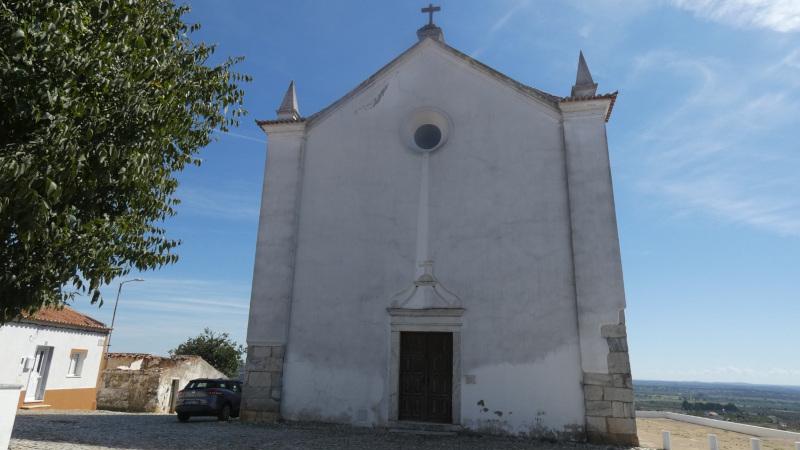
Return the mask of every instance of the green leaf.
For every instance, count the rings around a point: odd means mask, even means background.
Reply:
[[[48,196],[56,192],[58,188],[58,185],[52,180],[48,179],[46,185],[46,192]]]
[[[0,245],[0,324],[42,306],[63,304],[81,294],[102,305],[101,286],[134,270],[153,270],[178,260],[176,249],[180,242],[161,226],[165,218],[174,215],[176,176],[189,164],[199,164],[198,151],[212,140],[214,131],[235,125],[238,117],[244,114],[241,81],[250,77],[234,72],[231,58],[216,66],[207,61],[214,47],[192,39],[193,26],[182,21],[187,9],[168,0],[132,1],[85,0],[59,3],[48,0],[18,0],[0,5],[0,213],[0,228],[3,241]]]

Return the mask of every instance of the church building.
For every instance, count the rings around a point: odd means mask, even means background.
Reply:
[[[274,118],[257,122],[269,138],[249,318],[242,418],[249,421],[308,420],[394,428],[460,430],[634,445],[637,441],[624,311],[625,300],[606,132],[617,93],[600,94],[580,53],[576,80],[568,96],[550,94],[514,80],[449,46],[431,18],[437,7],[427,7],[428,23],[417,31],[417,42],[336,102],[308,117],[301,114],[293,81]]]

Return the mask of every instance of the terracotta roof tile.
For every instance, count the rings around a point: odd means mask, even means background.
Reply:
[[[31,315],[23,315],[22,320],[33,322],[38,322],[56,325],[94,330],[99,331],[108,331],[109,329],[104,323],[76,311],[68,306],[59,309],[50,307],[41,309]]]

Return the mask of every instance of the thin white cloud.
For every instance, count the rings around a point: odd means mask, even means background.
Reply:
[[[672,4],[679,8],[690,11],[698,17],[739,27],[750,28],[762,28],[782,32],[795,32],[800,31],[800,1],[794,0],[671,0]]]
[[[259,143],[266,144],[266,140],[233,132],[229,131],[222,131],[218,130],[215,132],[225,135],[236,138],[250,141]]]
[[[258,200],[261,190],[255,186],[243,186],[220,185],[218,189],[211,189],[195,187],[187,187],[180,189],[177,196],[182,202],[178,207],[179,214],[199,215],[232,220],[257,220],[259,216],[259,205]]]
[[[488,49],[491,44],[495,34],[505,28],[512,17],[520,12],[530,4],[530,0],[517,0],[516,3],[497,19],[491,25],[487,34],[483,40],[483,43],[469,55],[475,59]]]
[[[494,22],[490,28],[490,32],[494,33],[500,30],[505,27],[509,20],[522,9],[528,6],[531,0],[520,0],[503,15],[498,19]]]
[[[799,89],[800,89],[800,46],[792,51],[774,65],[771,65],[765,72],[775,79],[776,82]]]
[[[663,112],[647,125],[630,146],[638,152],[638,186],[648,193],[665,199],[678,215],[701,214],[783,235],[800,236],[800,184],[796,180],[796,174],[800,169],[800,159],[797,155],[798,146],[792,137],[800,112],[800,93],[790,85],[775,81],[789,76],[788,71],[794,70],[792,54],[784,58],[781,62],[765,69],[743,69],[716,58],[697,58],[666,51],[653,51],[637,59],[629,85],[644,89],[642,85],[661,79],[674,95],[666,97]],[[688,83],[694,86],[687,90],[674,88]],[[656,91],[660,86],[650,86]]]
[[[112,339],[113,351],[124,351],[163,354],[188,338],[200,334],[206,326],[217,332],[228,332],[238,343],[244,343],[247,324],[250,295],[250,280],[235,280],[184,278],[161,278],[146,273],[134,275],[143,277],[145,282],[126,284],[121,295]],[[105,303],[102,308],[92,305],[83,297],[72,305],[79,310],[110,325],[118,283],[103,288]]]
[[[715,215],[727,220],[752,226],[785,235],[793,235],[800,236],[800,202],[787,199],[756,195],[743,191],[741,187],[731,183],[727,180],[715,180],[711,177],[695,181],[685,180],[673,183],[667,182],[661,186],[663,192],[680,200],[687,211],[692,210],[701,211]]]
[[[167,298],[152,297],[154,298],[146,300],[138,299],[133,299],[128,301],[128,305],[135,306],[138,311],[147,311],[148,313],[163,312],[175,312],[210,313],[216,314],[239,315],[247,316],[248,312],[248,303],[243,299],[217,298],[213,300],[189,297],[179,298],[171,297]]]
[[[151,277],[146,273],[135,275],[144,278],[143,282],[130,284],[126,284],[122,295],[125,309],[131,312],[141,314],[155,314],[160,312],[184,309],[188,312],[200,309],[208,312],[213,311],[223,314],[241,315],[246,314],[249,306],[250,288],[250,281],[238,281],[184,278],[159,278]],[[102,289],[106,301],[101,313],[109,313],[109,304],[113,309],[113,303],[118,285],[118,280]],[[88,307],[81,301],[77,306]]]

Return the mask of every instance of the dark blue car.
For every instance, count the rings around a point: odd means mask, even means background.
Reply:
[[[179,392],[175,410],[179,421],[184,422],[193,416],[217,416],[219,420],[225,421],[232,417],[238,417],[241,401],[241,382],[233,380],[215,379],[196,379],[189,382],[185,388]]]

